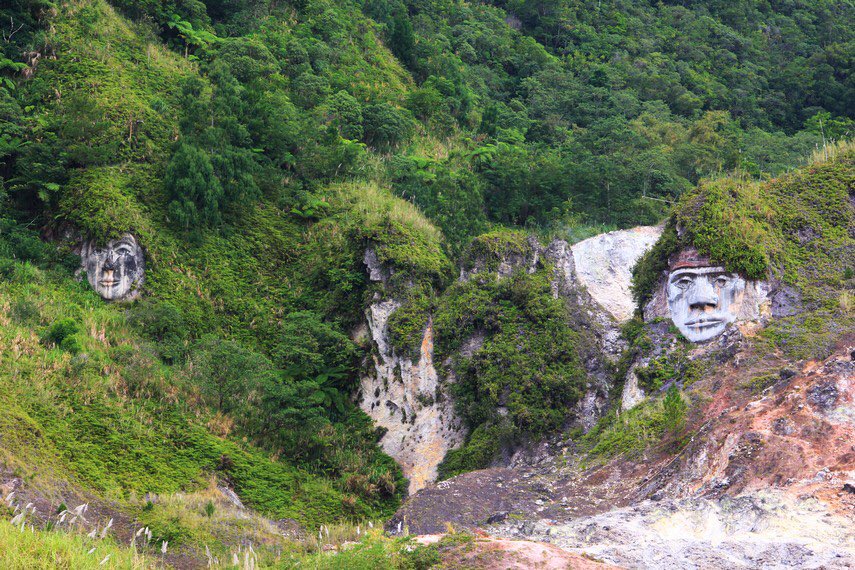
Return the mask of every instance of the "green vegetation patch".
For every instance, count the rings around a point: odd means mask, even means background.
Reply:
[[[685,347],[681,347],[669,353],[652,360],[647,366],[636,368],[635,373],[638,378],[639,386],[648,394],[659,391],[662,387],[673,381],[679,381],[684,389],[699,379],[702,371],[700,363],[689,359]]]
[[[583,345],[582,336],[574,330],[565,301],[552,297],[549,267],[544,267],[532,275],[521,269],[500,280],[495,273],[480,273],[468,281],[452,285],[439,300],[434,320],[437,333],[438,360],[452,356],[456,379],[452,391],[457,411],[472,431],[464,447],[450,454],[440,471],[448,475],[488,464],[498,449],[492,438],[501,432],[500,441],[506,442],[519,437],[542,435],[561,426],[570,408],[580,396],[587,377],[579,355]]]
[[[40,484],[51,485],[60,478],[120,502],[145,493],[170,493],[199,489],[213,475],[233,485],[245,503],[270,516],[292,518],[310,526],[344,518],[380,517],[394,512],[404,482],[396,465],[376,448],[372,426],[363,414],[344,405],[333,376],[300,383],[297,378],[261,381],[260,355],[244,349],[229,352],[228,370],[242,374],[242,361],[253,366],[253,375],[239,387],[245,397],[235,400],[232,385],[219,383],[198,358],[217,346],[192,346],[190,358],[197,366],[169,365],[160,359],[154,347],[129,328],[122,307],[103,303],[85,283],[74,282],[62,266],[40,268],[12,259],[12,267],[31,267],[25,281],[16,278],[0,283],[0,307],[15,308],[0,318],[0,341],[18,356],[0,361],[1,400],[6,413],[0,425],[5,443],[0,460],[23,476],[37,476]],[[277,453],[270,448],[273,441],[285,450],[298,449],[302,455]],[[258,423],[275,430],[259,438]],[[256,405],[255,412],[237,411],[248,403]],[[252,443],[237,434],[256,434]],[[149,322],[154,336],[163,330]],[[163,336],[170,346],[183,343]],[[69,350],[68,339],[76,339],[74,350]],[[258,406],[263,395],[269,404]],[[301,424],[309,433],[294,429]],[[296,439],[284,441],[280,434]]]
[[[633,270],[633,292],[640,307],[648,301],[667,266],[669,257],[684,247],[694,247],[717,263],[750,279],[777,278],[797,287],[811,307],[836,305],[846,270],[855,264],[855,242],[851,232],[855,219],[850,197],[855,181],[855,150],[845,143],[832,148],[829,160],[821,158],[808,167],[765,183],[759,183],[740,178],[723,178],[707,181],[685,195],[675,207],[661,239],[639,262]]]
[[[476,268],[490,272],[495,272],[500,263],[510,261],[520,261],[532,258],[533,250],[529,235],[525,232],[505,229],[499,229],[478,236],[474,238],[464,253],[461,261],[463,268],[469,270]]]
[[[676,436],[685,424],[688,405],[680,391],[673,384],[663,398],[649,399],[630,409],[619,413],[614,409],[599,420],[595,426],[580,439],[580,445],[594,458],[608,458],[618,455],[636,456],[652,445],[659,443],[667,436]]]
[[[141,570],[158,567],[161,561],[158,556],[142,554],[127,546],[120,546],[110,539],[95,539],[74,533],[40,530],[32,532],[28,529],[22,532],[20,528],[3,519],[0,523],[0,564],[3,568],[18,570],[34,568],[72,568],[84,570],[101,568],[120,569],[132,568]]]

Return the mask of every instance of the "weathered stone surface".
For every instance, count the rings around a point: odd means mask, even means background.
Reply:
[[[465,568],[469,570],[556,570],[620,570],[619,568],[596,561],[579,554],[575,554],[545,543],[520,540],[501,539],[493,537],[477,536],[472,540],[443,543],[439,549],[440,563],[442,568]],[[444,535],[434,534],[414,537],[415,542],[422,545],[438,544]]]
[[[810,388],[807,393],[807,400],[810,405],[818,409],[823,411],[831,409],[837,402],[839,395],[839,391],[836,384],[832,379],[828,381],[817,385]]]
[[[400,305],[396,300],[385,300],[370,305],[368,317],[368,328],[377,350],[373,358],[373,370],[361,380],[359,405],[374,421],[377,426],[387,430],[380,442],[383,449],[400,464],[405,475],[410,481],[409,492],[414,493],[436,479],[437,467],[448,451],[462,443],[465,434],[461,422],[455,415],[451,401],[439,379],[433,360],[433,327],[429,322],[422,341],[419,360],[415,363],[409,358],[398,355],[388,341],[388,319]]]
[[[493,468],[467,473],[428,487],[406,502],[391,521],[418,533],[442,532],[450,522],[455,528],[483,529],[492,535],[543,541],[627,568],[728,568],[855,568],[855,536],[853,529],[855,454],[855,414],[847,413],[855,401],[855,366],[849,357],[853,343],[851,335],[828,360],[797,363],[772,355],[753,362],[747,357],[753,348],[745,346],[713,375],[698,380],[691,389],[703,395],[686,447],[654,446],[641,456],[618,457],[594,467],[575,451],[573,441],[551,440],[537,447],[538,457],[507,468]],[[743,388],[745,381],[757,375],[791,368],[796,373],[776,384],[773,391],[759,396]],[[826,411],[809,404],[810,394],[825,392],[832,381],[837,388],[836,402]]]
[[[125,234],[121,238],[109,241],[106,245],[100,246],[92,240],[88,240],[81,245],[81,271],[85,272],[87,280],[94,290],[105,300],[118,301],[132,300],[138,297],[144,281],[145,265],[143,251],[132,234]]]
[[[587,239],[572,246],[572,251],[575,264],[575,272],[579,283],[585,287],[592,299],[604,309],[617,321],[622,323],[630,319],[635,309],[635,303],[630,292],[631,278],[631,270],[637,261],[659,238],[662,232],[662,227],[643,226],[630,229],[610,232]]]
[[[633,363],[627,373],[621,399],[621,410],[625,411],[630,409],[645,399],[645,392],[640,388],[637,375],[635,371],[637,367],[637,363]]]
[[[546,540],[562,548],[626,568],[666,569],[681,568],[691,569],[776,568],[851,568],[855,563],[855,536],[849,531],[847,518],[834,516],[814,500],[795,500],[778,493],[747,494],[718,501],[695,499],[679,501],[644,502],[638,505],[572,521],[567,524],[555,525],[546,521],[525,525],[509,525],[496,533],[501,535]]]
[[[572,245],[557,239],[544,248],[533,236],[529,238],[526,253],[514,253],[498,260],[497,279],[503,279],[518,270],[532,273],[547,263],[554,267],[554,276],[550,283],[554,297],[564,297],[575,309],[573,326],[591,335],[591,354],[585,357],[589,383],[575,410],[576,420],[586,430],[592,427],[607,407],[611,379],[607,362],[618,358],[624,348],[618,325],[631,316],[634,309],[630,288],[631,270],[637,259],[659,238],[661,228],[644,227],[613,232]],[[400,304],[395,298],[388,298],[371,304],[368,316],[369,335],[376,348],[370,372],[361,382],[359,404],[379,426],[388,430],[380,442],[384,450],[399,463],[410,482],[410,493],[414,492],[435,480],[437,467],[447,451],[461,444],[465,433],[444,385],[453,381],[453,374],[448,363],[440,364],[446,383],[440,382],[432,351],[433,328],[429,325],[425,331],[418,362],[398,354],[388,339],[387,321]],[[381,264],[373,250],[368,248],[363,259],[370,279],[386,285],[394,269]],[[495,260],[473,259],[466,268],[461,268],[460,279],[464,281],[485,270]],[[472,355],[484,342],[484,333],[478,331],[461,346],[461,355]]]
[[[364,255],[363,262],[368,270],[370,280],[380,282],[386,283],[391,275],[391,271],[380,262],[374,248],[367,247]]]

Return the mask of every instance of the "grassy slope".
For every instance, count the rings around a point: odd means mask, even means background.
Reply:
[[[190,245],[168,228],[161,179],[170,144],[178,132],[175,94],[182,78],[195,73],[194,65],[167,50],[123,19],[103,0],[64,2],[52,22],[51,42],[58,58],[43,60],[34,79],[23,87],[33,105],[32,122],[82,129],[81,144],[109,149],[105,161],[76,168],[55,209],[60,219],[98,237],[133,230],[145,246],[148,265],[146,298],[173,301],[196,336],[209,331],[234,338],[262,352],[274,346],[283,316],[297,309],[314,308],[346,323],[359,316],[366,285],[360,254],[366,240],[376,240],[388,259],[408,260],[414,271],[429,274],[446,271],[448,262],[439,248],[441,235],[411,206],[373,185],[345,184],[329,191],[330,215],[317,225],[286,214],[268,200],[247,209],[235,226],[220,234],[209,234],[200,245]],[[168,493],[201,488],[227,455],[233,465],[226,474],[246,503],[271,516],[293,518],[310,526],[337,519],[383,516],[396,507],[397,497],[354,499],[343,491],[344,485],[272,458],[249,444],[214,435],[208,426],[225,433],[202,405],[183,368],[163,365],[150,346],[127,326],[125,308],[104,303],[66,268],[45,269],[15,261],[3,267],[7,278],[0,282],[0,399],[5,412],[0,420],[0,461],[38,487],[60,493],[61,480],[124,503],[130,510],[140,507],[134,498],[147,492]],[[368,30],[354,50],[342,54],[350,67],[374,68],[378,57],[383,91],[401,93],[410,80]],[[69,317],[82,325],[80,355],[64,351],[39,339],[52,323]],[[64,124],[82,100],[96,118],[97,127]]]
[[[251,447],[212,435],[205,427],[205,416],[198,417],[193,387],[186,384],[180,375],[159,362],[152,352],[125,324],[121,308],[103,303],[84,284],[20,263],[10,278],[0,285],[0,307],[4,308],[0,329],[0,342],[5,356],[0,363],[0,376],[2,405],[3,462],[29,481],[32,477],[47,484],[68,480],[107,497],[123,500],[148,492],[165,493],[194,489],[206,483],[208,475],[216,471],[224,454],[235,464],[227,473],[243,498],[250,504],[273,516],[294,518],[312,525],[342,515],[342,495],[324,480],[277,461]],[[39,340],[48,323],[70,316],[82,324],[82,352],[76,356]]]
[[[93,568],[115,568],[140,570],[158,567],[159,560],[153,556],[145,557],[126,547],[120,547],[109,541],[97,541],[85,538],[81,535],[39,531],[34,533],[28,528],[22,532],[4,520],[0,524],[0,563],[8,570],[24,570],[60,568],[88,569]],[[89,552],[93,544],[96,548],[94,552]]]

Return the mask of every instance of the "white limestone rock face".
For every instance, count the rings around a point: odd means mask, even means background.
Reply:
[[[621,399],[621,410],[625,411],[630,409],[640,403],[646,396],[639,386],[638,377],[635,371],[637,367],[638,363],[634,363],[627,372]]]
[[[637,261],[659,238],[662,232],[662,227],[643,226],[635,228],[610,232],[587,239],[572,246],[576,277],[581,285],[585,287],[592,299],[604,309],[619,323],[629,321],[635,309],[635,303],[630,292],[631,278],[631,270]]]
[[[445,381],[441,380],[433,359],[433,326],[429,323],[424,333],[417,362],[407,355],[398,354],[389,341],[388,319],[401,306],[397,299],[378,297],[367,313],[369,335],[376,348],[370,371],[362,380],[358,398],[360,407],[372,418],[377,426],[387,430],[380,443],[386,453],[398,462],[410,482],[409,493],[414,493],[436,479],[438,466],[448,451],[462,444],[465,434],[462,422],[456,415],[446,386],[454,379],[448,366],[443,366]],[[584,429],[590,429],[607,407],[610,381],[606,360],[618,358],[623,347],[619,337],[619,324],[631,318],[634,308],[630,291],[631,269],[637,260],[659,237],[661,228],[643,227],[600,235],[572,246],[558,239],[545,248],[533,237],[529,238],[530,252],[502,258],[497,269],[497,279],[503,279],[517,269],[532,273],[545,261],[553,266],[555,274],[551,284],[553,296],[565,298],[577,307],[577,326],[591,332],[599,348],[585,363],[590,380],[585,395],[577,404],[576,417]],[[370,280],[387,285],[394,269],[380,263],[374,251],[370,248],[365,252],[364,261]],[[474,260],[471,267],[461,269],[460,280],[464,282],[485,269],[488,260]],[[477,334],[460,349],[463,354],[476,351],[484,339]]]
[[[362,379],[358,400],[360,406],[374,421],[376,425],[387,430],[380,443],[385,452],[398,462],[409,481],[409,493],[412,494],[436,480],[438,467],[448,450],[459,446],[466,435],[461,423],[454,413],[452,402],[438,376],[433,360],[433,327],[429,322],[423,337],[418,361],[397,354],[388,339],[388,319],[400,305],[396,300],[384,300],[371,305],[368,314],[368,326],[377,350],[373,357],[373,371]]]

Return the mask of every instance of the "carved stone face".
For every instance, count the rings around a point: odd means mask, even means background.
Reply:
[[[126,234],[120,238],[109,241],[104,247],[97,246],[92,240],[85,242],[81,251],[81,261],[89,283],[101,297],[107,300],[129,300],[136,297],[144,280],[144,258],[142,250],[133,235]]]
[[[737,274],[728,272],[723,267],[705,266],[674,268],[669,275],[667,286],[667,298],[671,319],[683,335],[692,342],[701,342],[709,340],[721,334],[728,324],[735,321],[739,313],[747,282]]]

